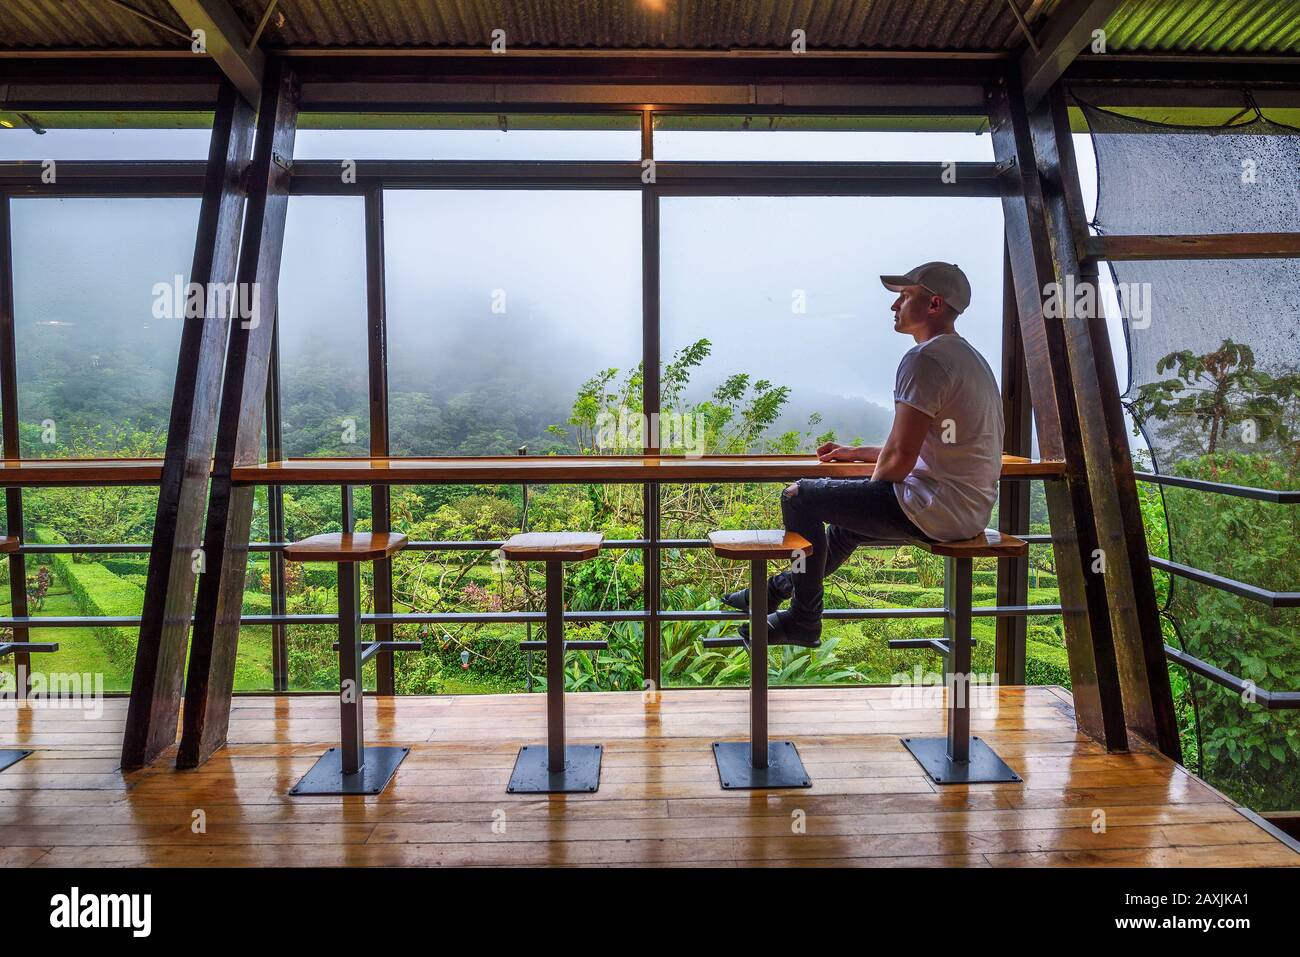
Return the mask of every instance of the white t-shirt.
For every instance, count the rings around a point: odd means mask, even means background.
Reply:
[[[957,541],[975,536],[985,529],[998,494],[1004,431],[1001,399],[996,380],[984,357],[964,339],[955,333],[941,335],[919,344],[905,354],[898,367],[894,398],[934,418],[912,472],[894,487],[903,512],[930,538],[940,541]]]

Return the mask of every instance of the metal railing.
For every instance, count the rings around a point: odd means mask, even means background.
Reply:
[[[649,606],[641,609],[568,611],[565,618],[576,623],[640,623],[646,626],[646,677],[660,684],[659,626],[664,623],[685,622],[746,621],[744,613],[728,610],[671,610],[662,608],[662,575],[650,573],[651,566],[658,570],[664,549],[679,550],[710,548],[708,539],[658,537],[657,510],[645,514],[647,534],[641,538],[605,540],[603,550],[641,549],[646,553],[644,584]],[[362,625],[423,625],[540,624],[545,622],[545,612],[524,610],[503,612],[404,612],[363,614]],[[141,616],[27,615],[0,617],[0,626],[21,629],[120,627],[139,627]],[[827,608],[824,617],[836,621],[901,620],[943,618],[947,614],[943,607]],[[61,544],[23,543],[17,555],[80,554],[148,554],[152,545],[135,543]],[[283,613],[240,615],[240,626],[339,625],[338,613]],[[503,545],[503,540],[408,540],[405,551],[439,552],[494,551]],[[973,616],[999,618],[1061,615],[1061,604],[976,606]],[[283,551],[288,542],[257,542],[249,544],[249,552],[272,554]],[[1032,544],[1048,544],[1053,538],[1047,534],[1027,534],[1019,537]],[[658,499],[658,483],[644,483],[651,498]],[[275,687],[289,690],[278,675]],[[276,591],[277,579],[272,575],[272,591]]]
[[[1253,681],[1237,676],[1171,645],[1164,644],[1166,658],[1219,685],[1251,699],[1268,710],[1287,710],[1300,709],[1300,691],[1271,691],[1258,688]],[[1150,554],[1148,558],[1153,568],[1274,608],[1300,607],[1300,592],[1284,592],[1267,589]],[[1217,494],[1288,505],[1300,502],[1300,492],[1230,484],[1148,472],[1134,472],[1137,480]]]

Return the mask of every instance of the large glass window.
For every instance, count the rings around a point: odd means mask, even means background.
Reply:
[[[866,162],[871,161],[962,162],[993,161],[991,137],[975,132],[984,121],[984,117],[954,118],[949,124],[953,129],[918,131],[915,117],[734,116],[662,115],[655,118],[654,155],[657,160],[702,161]]]
[[[390,435],[394,455],[468,455],[513,454],[526,445],[529,453],[590,450],[596,446],[597,415],[608,407],[640,409],[641,309],[640,194],[634,191],[522,190],[390,190],[385,193],[386,294],[389,337]]]
[[[287,457],[369,454],[368,365],[364,200],[359,197],[297,197],[289,200],[279,288],[278,312],[280,353],[282,442]]]
[[[899,273],[930,260],[956,261],[970,277],[974,299],[956,325],[997,371],[1000,365],[1003,261],[1001,212],[997,199],[958,198],[794,197],[666,197],[660,201],[662,353],[677,392],[665,392],[663,407],[701,414],[708,425],[707,452],[811,451],[825,435],[847,444],[880,444],[893,417],[893,389],[897,362],[914,341],[893,331],[890,307],[896,297],[879,283],[881,273]]]
[[[640,114],[625,114],[557,117],[544,115],[452,114],[378,114],[348,119],[357,125],[342,128],[339,116],[303,114],[295,140],[295,159],[481,160],[613,160],[634,161],[640,158]]]
[[[21,449],[24,457],[137,457],[160,453],[165,443],[199,207],[198,199],[35,199],[11,199],[16,340]]]
[[[213,116],[209,113],[141,115],[133,114],[133,127],[70,128],[55,114],[22,114],[0,111],[0,160],[206,160],[208,152]]]

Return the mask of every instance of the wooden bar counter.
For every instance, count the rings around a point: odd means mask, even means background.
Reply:
[[[232,469],[232,479],[240,484],[313,485],[358,485],[610,483],[660,483],[767,482],[790,481],[802,478],[868,478],[874,466],[872,462],[822,463],[810,455],[705,456],[664,456],[561,456],[334,458],[292,459]],[[1064,471],[1064,463],[1003,455],[1003,478],[1061,478]]]
[[[161,479],[163,464],[162,458],[74,459],[0,459],[0,487],[18,487],[22,488],[136,485],[158,485]]]

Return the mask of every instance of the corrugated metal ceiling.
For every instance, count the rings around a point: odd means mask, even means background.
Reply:
[[[484,48],[496,28],[505,29],[508,43],[520,49],[780,49],[788,46],[792,29],[805,29],[811,49],[1011,52],[1025,45],[1006,0],[281,0],[261,39],[264,47],[326,48],[363,47]],[[1125,0],[1105,27],[1111,52],[1220,52],[1230,54],[1287,54],[1300,52],[1300,0]],[[0,48],[95,48],[186,49],[186,40],[131,11],[136,10],[184,32],[184,24],[165,0],[1,0],[0,5]],[[1038,31],[1060,0],[1017,0],[1027,19]],[[250,31],[262,17],[268,0],[230,0]]]

